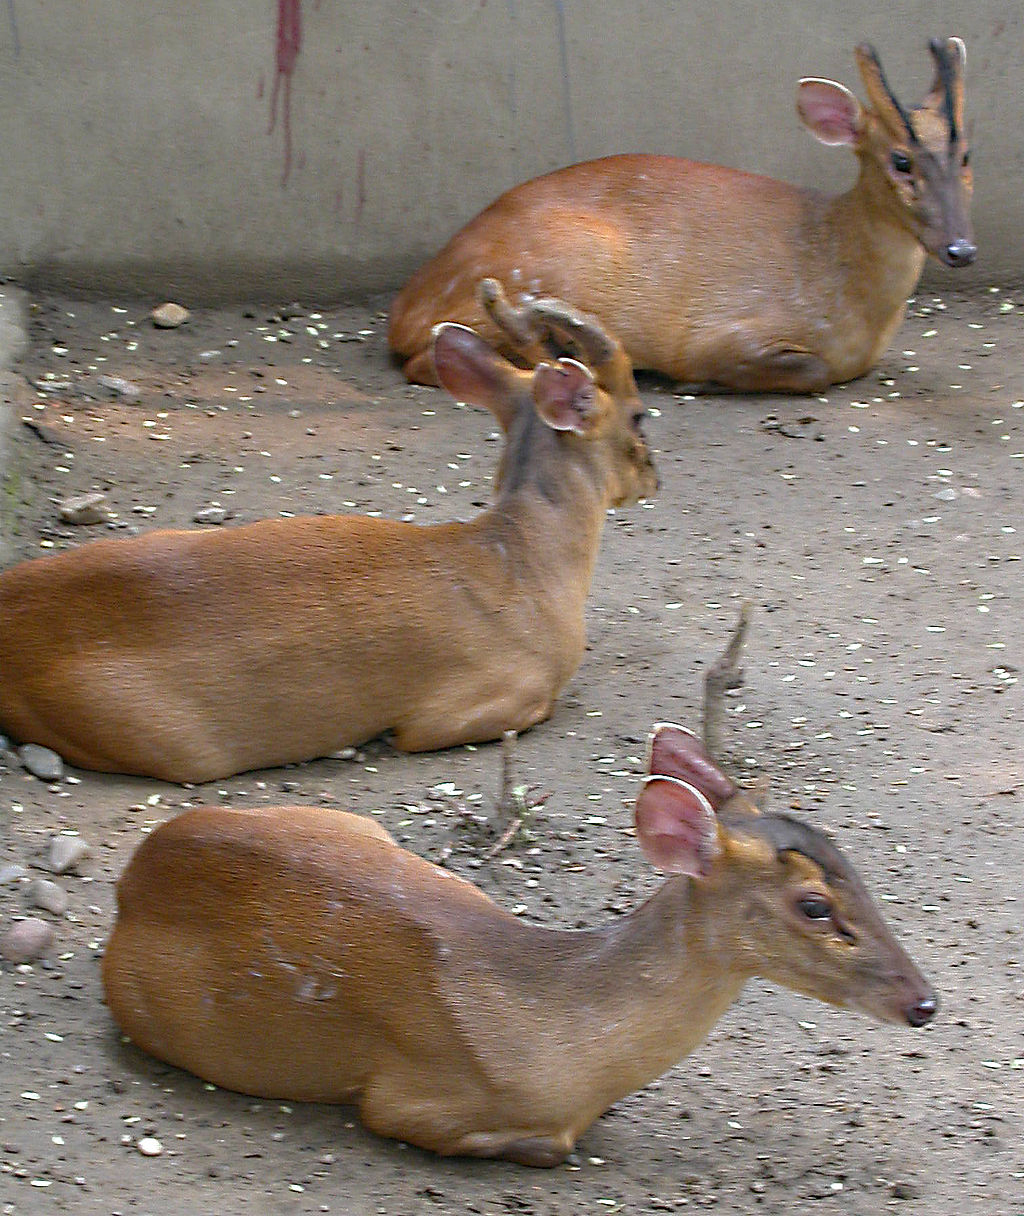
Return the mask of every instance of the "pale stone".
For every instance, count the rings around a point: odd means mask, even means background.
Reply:
[[[90,847],[82,838],[78,837],[60,835],[55,837],[51,841],[48,860],[51,871],[56,874],[63,874],[76,868],[79,862],[89,855],[91,851]]]
[[[35,959],[49,948],[55,937],[55,931],[52,925],[38,918],[28,918],[12,924],[0,937],[0,956],[13,963],[24,963]]]
[[[159,328],[176,328],[188,321],[190,314],[187,308],[173,302],[167,302],[153,309],[151,316],[154,325]]]
[[[46,879],[35,879],[26,887],[26,898],[33,906],[38,907],[55,915],[62,916],[66,913],[69,905],[69,898],[66,892],[58,884]]]
[[[64,770],[62,758],[51,749],[34,744],[29,743],[21,746],[17,753],[21,764],[33,775],[44,781],[58,781],[62,778]]]
[[[74,525],[88,526],[104,522],[110,518],[104,493],[92,492],[65,498],[58,503],[59,516],[62,521]]]

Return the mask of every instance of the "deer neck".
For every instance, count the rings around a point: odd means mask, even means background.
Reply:
[[[650,1082],[695,1049],[739,994],[751,973],[740,952],[732,948],[729,919],[718,900],[708,900],[687,879],[669,879],[651,899],[619,920],[591,931],[550,933],[528,944],[533,975],[539,959],[548,961],[544,969],[546,1017],[563,1045],[563,1072],[579,1077],[599,1109]]]
[[[896,314],[901,317],[908,297],[914,292],[926,259],[925,250],[903,219],[889,187],[876,164],[866,158],[861,160],[859,178],[850,190],[829,200],[825,220],[841,251],[847,252],[837,260],[846,268],[846,296],[862,313],[870,311],[880,319]]]
[[[503,550],[547,577],[557,572],[561,582],[572,573],[582,584],[584,596],[589,589],[609,501],[606,475],[586,444],[578,443],[578,450],[567,450],[574,438],[552,431],[532,411],[510,435],[499,473],[499,485],[493,505],[478,518],[479,529]]]

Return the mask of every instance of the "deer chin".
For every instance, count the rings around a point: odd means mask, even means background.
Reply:
[[[878,995],[876,1000],[870,993],[849,1003],[848,1008],[882,1023],[919,1029],[932,1020],[938,1011],[939,1001],[933,990],[916,987],[903,996],[897,997]]]

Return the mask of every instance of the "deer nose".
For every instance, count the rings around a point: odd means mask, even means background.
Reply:
[[[910,1006],[906,1012],[906,1019],[910,1026],[919,1028],[927,1024],[934,1016],[938,1007],[938,999],[933,995],[929,995]]]
[[[959,267],[968,265],[973,262],[977,251],[976,245],[967,239],[959,238],[946,246],[943,252],[943,259],[950,267]]]

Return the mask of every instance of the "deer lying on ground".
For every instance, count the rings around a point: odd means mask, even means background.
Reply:
[[[19,741],[48,745],[75,766],[189,782],[204,782],[248,769],[308,760],[389,731],[396,747],[413,752],[499,738],[506,729],[521,731],[545,719],[584,655],[584,609],[607,510],[653,493],[658,483],[641,427],[644,413],[621,345],[592,320],[556,300],[540,299],[516,311],[491,281],[485,287],[490,310],[530,352],[573,345],[585,360],[537,361],[530,372],[512,366],[469,328],[447,324],[438,328],[433,350],[440,381],[454,396],[491,408],[507,436],[493,505],[471,521],[425,526],[353,515],[265,521],[215,532],[159,531],[131,539],[100,540],[56,556],[23,563],[0,575],[0,728]]]
[[[429,355],[430,327],[443,317],[476,326],[485,321],[473,292],[482,273],[493,274],[524,299],[543,292],[557,295],[596,315],[616,333],[636,367],[655,370],[683,382],[715,383],[742,391],[819,392],[831,383],[861,376],[876,363],[898,330],[928,253],[952,268],[973,262],[976,250],[969,217],[972,181],[963,115],[964,42],[954,37],[929,43],[938,72],[922,106],[907,113],[886,83],[877,55],[868,45],[855,52],[871,106],[865,109],[843,85],[812,77],[799,82],[797,108],[804,123],[823,144],[850,146],[860,161],[859,180],[849,192],[833,197],[760,176],[668,156],[620,155],[569,166],[510,189],[476,217],[406,283],[392,305],[389,340],[411,381],[436,383]]]
[[[102,962],[106,999],[116,1022],[137,1047],[225,1088],[274,1099],[355,1103],[370,1130],[442,1153],[504,1158],[547,1167],[562,1161],[585,1129],[610,1105],[659,1076],[698,1046],[753,975],[888,1022],[924,1026],[938,1008],[932,989],[890,933],[852,866],[821,832],[787,815],[759,814],[692,733],[664,723],[655,728],[649,747],[649,774],[635,805],[636,834],[647,859],[670,876],[653,898],[615,922],[587,931],[559,931],[520,921],[470,884],[404,850],[370,818],[318,807],[191,810],[159,827],[136,851],[118,884],[118,916]]]

